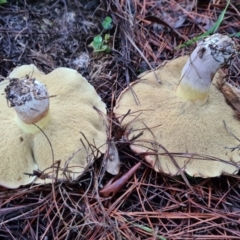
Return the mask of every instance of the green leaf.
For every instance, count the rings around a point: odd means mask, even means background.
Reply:
[[[227,4],[225,8],[220,15],[217,21],[214,25],[209,31],[211,31],[211,33],[215,33],[218,29],[224,19],[225,14],[229,5],[231,0],[228,0]]]
[[[148,232],[153,234],[154,233],[152,229],[148,227],[142,225],[136,224],[133,223],[132,225],[143,230],[144,231]],[[164,240],[168,240],[167,239],[161,236],[157,235],[156,236],[155,235],[156,239]]]
[[[224,19],[225,14],[229,5],[231,0],[228,0],[228,1],[224,9],[219,16],[217,22],[206,32],[201,35],[198,36],[184,43],[177,47],[176,48],[176,49],[180,49],[187,46],[191,45],[197,41],[201,40],[202,38],[207,37],[211,34],[216,32]]]
[[[111,52],[111,48],[110,47],[106,45],[102,45],[101,48],[97,49],[94,49],[94,51],[95,53],[104,52],[108,53]]]
[[[93,41],[88,45],[94,49],[94,51],[101,49],[103,42],[102,43],[103,40],[101,36],[100,35],[96,35],[98,36],[95,36],[93,40]]]
[[[7,0],[0,0],[0,4],[3,4],[7,3]]]
[[[102,44],[100,43],[94,42],[93,40],[92,45],[93,49],[94,47],[94,51],[95,51],[100,49]]]
[[[112,18],[108,16],[107,16],[102,23],[102,25],[104,29],[104,30],[108,30],[109,29],[112,27]]]
[[[94,48],[94,51],[101,49],[103,42],[103,40],[101,36],[99,35],[98,35],[94,37],[93,41],[90,45]]]
[[[110,38],[110,34],[105,34],[104,37],[104,41],[107,42]]]
[[[100,35],[96,35],[98,36],[95,36],[93,41],[96,43],[102,43],[103,41],[102,37]]]
[[[240,37],[240,32],[236,33],[234,33],[229,36],[231,37]]]
[[[124,219],[126,223],[128,223],[135,227],[142,229],[144,231],[154,234],[154,231],[150,228],[147,226],[142,225],[133,223],[134,222],[130,222]],[[154,239],[164,240],[168,240],[167,239],[161,236],[157,235],[156,234]]]
[[[107,45],[103,45],[104,50],[106,53],[110,53],[111,52],[111,48]]]

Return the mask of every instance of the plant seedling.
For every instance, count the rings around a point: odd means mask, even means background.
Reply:
[[[112,18],[108,16],[107,16],[102,23],[102,25],[104,29],[104,30],[108,30],[112,28]]]
[[[107,16],[102,23],[103,29],[103,30],[99,35],[95,36],[93,40],[88,46],[93,48],[95,53],[104,52],[108,53],[112,50],[111,49],[108,45],[110,37],[110,33],[109,35],[108,33],[104,34],[104,37],[102,36],[103,32],[112,28],[112,18],[108,16]]]

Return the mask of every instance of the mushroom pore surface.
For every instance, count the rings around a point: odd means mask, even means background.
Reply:
[[[106,132],[107,124],[104,118],[106,111],[105,105],[97,94],[95,90],[77,71],[66,68],[59,68],[46,75],[38,70],[34,65],[24,65],[13,70],[9,77],[12,78],[21,78],[29,75],[46,86],[49,96],[56,95],[50,98],[49,112],[45,117],[34,125],[21,122],[21,119],[17,118],[15,111],[7,106],[6,97],[0,94],[0,100],[1,106],[0,113],[2,125],[0,147],[3,159],[0,163],[0,184],[9,187],[14,188],[32,182],[34,178],[30,178],[23,173],[32,173],[36,168],[47,174],[48,179],[38,179],[37,183],[47,183],[52,181],[56,176],[60,179],[76,179],[82,172],[88,163],[96,157],[105,152],[106,148],[107,135]],[[6,85],[0,88],[2,94]],[[6,169],[13,169],[4,175]],[[18,180],[22,178],[26,179],[23,182]],[[94,107],[103,113],[101,115]],[[58,161],[61,161],[58,167]],[[12,179],[12,185],[9,183]],[[55,173],[58,172],[58,177]],[[39,124],[41,129],[38,128]]]
[[[153,72],[142,74],[140,80],[132,83],[118,98],[114,112],[123,126],[127,128],[129,141],[143,131],[143,134],[131,143],[131,148],[135,153],[150,152],[145,158],[152,165],[156,171],[161,171],[173,175],[179,174],[179,169],[174,163],[168,153],[174,158],[178,166],[191,176],[200,177],[212,177],[217,176],[223,173],[236,173],[239,169],[233,164],[240,161],[238,146],[240,142],[231,135],[233,134],[240,138],[240,123],[234,116],[234,112],[230,106],[226,104],[223,94],[216,88],[216,82],[223,77],[222,71],[217,72],[209,91],[209,96],[207,102],[202,106],[191,101],[186,101],[180,98],[176,97],[176,91],[181,75],[181,71],[187,61],[188,57],[181,57],[167,63],[155,71],[156,74],[161,81],[161,85],[157,82]],[[130,115],[124,115],[131,109]],[[224,121],[226,123],[227,131],[224,125]],[[223,161],[214,161],[220,159]]]

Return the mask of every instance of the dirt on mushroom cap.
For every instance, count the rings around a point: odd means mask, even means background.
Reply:
[[[226,103],[224,97],[214,84],[222,75],[221,70],[215,75],[207,103],[202,107],[190,101],[185,101],[176,97],[175,91],[180,79],[181,71],[188,57],[181,57],[170,62],[155,71],[162,83],[160,85],[156,80],[153,72],[146,73],[141,75],[141,80],[135,82],[119,96],[114,112],[119,119],[129,132],[129,140],[143,131],[143,135],[139,137],[131,143],[132,150],[138,153],[147,152],[151,153],[144,158],[153,166],[156,171],[161,171],[173,175],[179,174],[179,168],[177,168],[168,154],[161,146],[165,147],[166,149],[176,161],[179,167],[187,172],[190,176],[211,177],[220,175],[223,173],[237,173],[238,169],[234,164],[240,161],[238,147],[233,152],[231,148],[237,147],[240,143],[229,132],[239,137],[240,135],[239,121],[234,116],[234,111]],[[123,118],[130,108],[131,113]],[[228,130],[223,126],[225,121]],[[226,160],[228,163],[221,162]]]

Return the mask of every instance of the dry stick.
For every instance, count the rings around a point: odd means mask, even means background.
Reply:
[[[171,160],[177,169],[179,170],[180,174],[189,188],[190,188],[192,192],[196,194],[196,193],[190,184],[185,175],[182,169],[183,168],[180,168],[174,157],[173,158],[172,153],[168,152],[166,148],[162,145],[156,142],[149,141],[145,140],[148,142],[155,145],[158,145],[158,147],[162,148],[165,152],[167,155]],[[145,153],[141,153],[138,155],[144,154],[142,155],[146,154],[150,154],[147,152]],[[134,142],[131,143],[134,144]]]
[[[99,192],[101,196],[107,197],[111,196],[112,198],[123,186],[128,181],[141,165],[141,162],[138,163],[130,169],[129,170],[127,173],[125,173],[117,179],[112,183],[109,184],[111,185],[108,185],[101,190]]]
[[[223,200],[230,192],[233,188],[234,187],[239,185],[239,183],[235,183],[234,185],[229,187],[227,191],[220,197],[219,201],[215,204],[215,208],[219,208],[218,207],[220,204],[222,200],[223,202]]]
[[[114,141],[112,137],[112,126],[113,112],[111,112],[110,121],[110,126],[107,121],[107,116],[94,106],[94,108],[102,118],[104,123],[106,127],[107,141],[107,150],[104,155],[103,162],[102,175],[99,180],[99,183],[101,183],[105,172],[106,172],[106,169],[109,173],[113,173],[109,171],[109,163],[111,166],[111,160],[114,165],[115,168],[116,166],[119,170],[120,161],[118,151],[115,145]],[[113,96],[112,94],[111,105],[111,109],[113,109],[114,94]],[[119,172],[118,170],[117,174]]]
[[[67,228],[67,224],[64,220],[61,214],[56,201],[56,197],[54,185],[54,179],[53,177],[51,183],[52,187],[53,201],[54,203],[59,217],[62,221],[65,226],[65,228]],[[54,152],[52,146],[52,145],[49,139],[43,130],[35,124],[32,125],[34,125],[43,133],[47,140],[50,146],[52,154],[53,168],[53,175],[54,173]],[[58,179],[59,165],[58,164],[58,169],[56,170],[56,174],[55,183]],[[44,233],[42,237],[41,239],[43,239]],[[46,233],[47,235],[47,232]]]
[[[41,236],[40,240],[44,240],[47,234],[49,229],[52,225],[54,221],[57,216],[57,214],[54,215],[54,216],[47,227],[46,228],[43,234],[42,233],[42,238]],[[66,230],[67,229],[67,225],[64,220],[63,220],[61,215],[59,215],[60,218],[65,226]],[[58,207],[57,210],[59,210]],[[62,206],[61,207],[62,209]]]
[[[98,203],[99,203],[101,208],[105,210],[102,211],[102,213],[104,213],[104,218],[106,215],[105,214],[107,214],[107,216],[110,215],[111,211],[114,211],[112,210],[114,209],[110,210],[111,208],[107,210],[109,211],[107,211],[103,208],[102,203],[100,203],[98,199],[99,199],[99,195],[97,191],[97,197]],[[112,221],[110,221],[111,226],[112,225]],[[100,220],[102,221],[102,217]],[[111,219],[109,218],[108,218],[109,220]],[[116,233],[118,233],[117,231]],[[114,227],[114,224],[113,225]]]
[[[11,207],[10,207],[6,209],[0,209],[0,213],[1,217],[5,216],[5,215],[9,214],[13,211],[24,211],[25,209],[26,207],[26,209],[34,207],[36,205],[38,205],[45,202],[46,200],[46,198],[44,198],[44,199],[36,203],[29,204],[25,206]],[[2,222],[1,221],[0,226],[3,224],[8,223],[6,222]],[[10,220],[12,220],[11,218]]]
[[[162,19],[158,17],[152,16],[148,16],[143,19],[145,20],[155,23],[167,26],[169,28],[180,37],[184,40],[186,41],[190,39],[189,38],[185,36],[180,33],[173,27],[168,23]]]
[[[35,126],[40,130],[47,140],[49,144],[52,156],[52,161],[54,167],[54,153],[52,145],[50,140],[46,134],[37,124],[33,123],[34,127]]]
[[[100,199],[101,199],[99,195],[98,188],[99,190],[98,177],[94,175],[94,180],[95,178],[94,185],[94,191],[95,189],[96,199],[98,204],[102,212],[103,216],[102,218],[101,216],[101,220],[103,219],[105,223],[107,218],[108,220],[108,221],[111,227],[114,229],[114,224],[110,218],[109,217]],[[98,232],[97,230],[94,234],[95,237]]]
[[[29,212],[23,213],[22,214],[17,216],[4,221],[0,223],[0,226],[3,226],[5,224],[18,219],[19,218],[23,217],[24,216],[25,217],[29,214],[35,211],[37,209],[33,209],[31,210],[27,211]],[[40,202],[44,204],[45,203],[45,199]],[[42,206],[37,207],[39,208]],[[39,204],[38,202],[37,204]]]
[[[228,215],[230,214],[226,213],[224,215],[216,209],[216,211],[214,211],[214,209],[209,210],[208,208],[199,206],[199,204],[194,202],[191,198],[189,198],[189,202],[193,204],[195,204],[195,206],[197,206],[203,211],[208,212],[206,213],[211,213],[215,215],[215,217],[222,218],[229,221],[232,221],[232,223],[239,224],[238,220],[237,219],[235,220],[231,218],[233,217],[231,213],[229,217]],[[240,213],[237,213],[237,217],[239,214]]]
[[[228,133],[236,139],[236,140],[240,142],[240,139],[233,134],[233,133],[228,130],[230,129],[228,129],[225,121],[223,121],[224,127]],[[238,147],[239,147],[239,146],[238,145]]]
[[[139,48],[138,48],[134,42],[128,35],[125,31],[126,30],[123,30],[128,39],[135,48],[139,53],[141,56],[145,61],[149,67],[154,73],[154,75],[156,79],[158,82],[158,83],[162,83],[161,82],[157,76],[155,72],[146,58]]]
[[[236,12],[239,17],[240,15],[240,11],[238,11],[238,9],[234,6],[235,5],[230,2],[231,9],[232,7]],[[209,2],[209,4],[210,4],[210,3]]]
[[[52,187],[53,201],[57,211],[58,215],[62,222],[65,228],[67,229],[67,224],[63,218],[60,212],[60,210],[57,203],[56,198],[55,190],[54,186],[54,182],[52,181],[51,185]],[[42,239],[41,240],[44,238],[42,236]],[[47,230],[46,233],[47,235]]]
[[[139,188],[137,188],[137,192],[140,200],[140,204],[141,204],[143,210],[146,212],[146,210],[143,202],[140,196]],[[147,214],[146,216],[148,223],[148,225],[151,226],[152,231],[154,232],[153,228],[154,230],[154,228],[151,221],[150,220],[149,216]],[[144,195],[143,192],[142,195]]]

